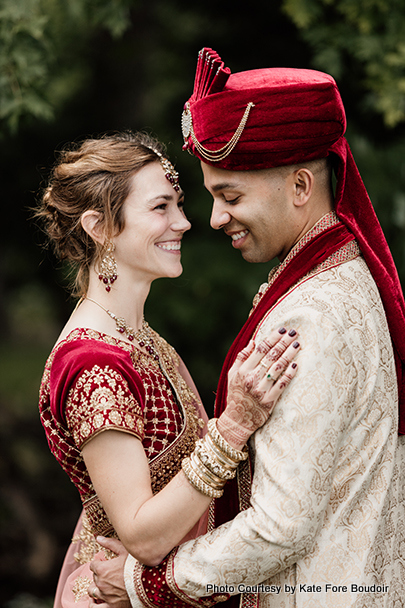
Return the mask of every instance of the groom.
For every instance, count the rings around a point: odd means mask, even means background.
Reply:
[[[281,260],[255,298],[254,309],[228,353],[217,390],[216,415],[220,414],[226,402],[226,375],[237,353],[253,337],[264,338],[274,327],[287,324],[299,330],[302,349],[298,376],[285,392],[268,422],[256,432],[251,442],[254,471],[252,479],[246,469],[215,504],[215,530],[176,549],[156,568],[134,566],[130,557],[126,563],[125,583],[133,607],[175,607],[215,605],[270,608],[328,606],[401,606],[405,595],[405,493],[402,486],[405,472],[405,374],[405,304],[393,260],[344,135],[346,121],[343,105],[333,78],[312,70],[264,69],[232,74],[213,50],[204,48],[199,57],[193,94],[185,105],[182,122],[185,148],[200,159],[206,187],[213,197],[211,227],[223,230],[248,263]],[[124,597],[111,590],[110,579],[123,587],[123,575],[116,572],[124,558],[93,564],[98,597],[107,599],[110,606],[125,605]],[[337,180],[334,194],[331,186],[333,169]]]

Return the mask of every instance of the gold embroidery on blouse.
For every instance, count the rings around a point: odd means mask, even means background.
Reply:
[[[135,372],[139,364],[147,373],[163,374],[170,386],[182,417],[182,428],[176,427],[177,437],[155,456],[149,459],[153,494],[161,490],[181,468],[181,460],[192,453],[203,423],[197,414],[198,400],[177,369],[180,361],[176,351],[153,330],[153,337],[160,359],[159,363],[132,345],[111,336],[92,330],[81,328],[72,331],[66,339],[55,347],[47,362],[42,384],[41,403],[48,403],[42,410],[41,414],[44,426],[49,429],[52,423],[54,427],[49,434],[63,437],[67,430],[51,416],[49,403],[49,379],[52,362],[57,351],[61,345],[71,341],[91,339],[118,346],[129,353],[133,361]],[[107,536],[115,535],[113,528],[89,480],[84,477],[86,473],[80,451],[76,448],[67,447],[65,441],[58,445],[59,460],[64,469],[76,478],[75,482],[81,494],[91,533]],[[97,417],[103,416],[104,407],[112,401],[108,386],[103,387],[91,400],[95,426],[100,422]],[[76,427],[76,438],[79,443],[92,435],[86,419],[81,426],[77,416]],[[114,371],[98,368],[95,374],[113,384],[118,381]],[[81,380],[82,388],[86,389],[91,385],[90,372],[85,372]],[[113,410],[113,418],[109,415],[109,428],[113,428],[117,421]],[[131,416],[141,422],[140,418],[132,411]],[[134,429],[134,434],[139,436],[141,428]],[[75,392],[71,390],[68,396],[71,400]],[[121,423],[123,413],[117,410]],[[74,421],[75,415],[73,411],[70,415]],[[130,432],[128,427],[119,429]],[[134,408],[139,407],[134,400]],[[77,465],[72,462],[76,457]]]
[[[97,495],[93,490],[93,493],[89,494],[89,497],[83,500],[83,505],[93,534],[109,537],[114,535],[114,529]]]
[[[69,393],[65,406],[66,418],[68,425],[72,431],[74,442],[80,451],[87,441],[102,431],[110,429],[126,430],[133,433],[141,440],[143,435],[143,418],[141,408],[130,391],[124,379],[120,373],[107,366],[102,369],[98,365],[94,365],[90,370],[84,370]]]
[[[191,454],[200,435],[200,429],[204,423],[197,414],[197,398],[178,371],[180,361],[176,352],[160,335],[153,331],[153,338],[156,349],[159,355],[159,364],[162,372],[168,381],[176,398],[181,413],[183,417],[183,426],[176,439],[158,454],[149,460],[152,490],[154,494],[158,492],[180,471],[182,459]],[[154,360],[153,364],[158,365]]]
[[[87,577],[83,577],[79,576],[75,581],[75,583],[72,589],[72,592],[75,597],[75,603],[80,601],[81,598],[88,596],[88,590],[92,582],[92,580]]]

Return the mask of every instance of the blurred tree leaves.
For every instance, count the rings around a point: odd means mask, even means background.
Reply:
[[[88,66],[81,59],[81,51],[90,43],[93,33],[104,28],[114,37],[120,36],[129,25],[129,6],[137,3],[129,0],[111,0],[107,3],[103,0],[0,0],[0,120],[7,125],[11,132],[15,133],[21,120],[28,117],[51,120],[54,116],[56,109],[74,95],[82,85],[88,73]]]
[[[304,39],[313,49],[313,66],[334,76],[337,80],[352,79],[354,74],[358,73],[365,105],[383,115],[386,126],[393,127],[405,119],[405,8],[403,0],[284,0],[283,9],[300,30]]]
[[[156,18],[165,33],[176,30],[179,38],[173,38],[165,49],[166,59],[161,63],[161,50],[166,45],[151,39],[148,61],[154,75],[161,64],[167,68],[166,77],[158,79],[160,98],[166,98],[179,82],[175,77],[176,53],[170,53],[170,45],[174,44],[174,50],[183,43],[198,37],[198,32],[208,29],[208,17],[200,7],[191,5],[178,7],[175,2],[157,2],[146,3],[135,0],[0,0],[0,119],[14,133],[23,118],[50,119],[55,116],[55,111],[82,87],[89,76],[89,65],[83,58],[83,52],[91,43],[97,33],[104,30],[117,39],[131,26],[130,11],[140,7],[147,12],[155,10]],[[313,51],[313,66],[330,73],[338,80],[359,76],[362,102],[382,115],[386,124],[392,127],[405,119],[405,18],[403,0],[283,0],[281,6]],[[210,24],[212,30],[224,28],[220,12]],[[157,96],[153,96],[149,107],[152,113]],[[174,59],[168,61],[167,54]]]

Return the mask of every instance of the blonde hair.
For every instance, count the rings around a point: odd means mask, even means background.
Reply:
[[[124,229],[122,209],[123,204],[129,194],[133,175],[149,163],[160,161],[159,154],[165,155],[164,147],[161,143],[145,133],[123,132],[86,139],[81,142],[66,147],[57,153],[57,160],[51,172],[48,184],[41,195],[40,206],[34,215],[43,221],[45,230],[56,254],[60,260],[68,260],[76,272],[73,291],[76,296],[84,295],[88,288],[90,266],[93,262],[98,264],[104,253],[105,247],[95,242],[82,228],[81,217],[86,210],[94,210],[100,214],[107,240]]]

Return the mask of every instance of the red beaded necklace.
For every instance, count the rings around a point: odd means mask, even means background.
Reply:
[[[157,361],[160,359],[156,351],[153,339],[151,336],[151,330],[149,325],[143,317],[142,321],[142,325],[140,329],[136,330],[129,326],[123,317],[119,317],[96,301],[86,296],[84,299],[86,299],[100,307],[103,310],[115,321],[117,331],[122,334],[125,334],[129,341],[133,341],[136,340],[141,348],[143,348]]]

